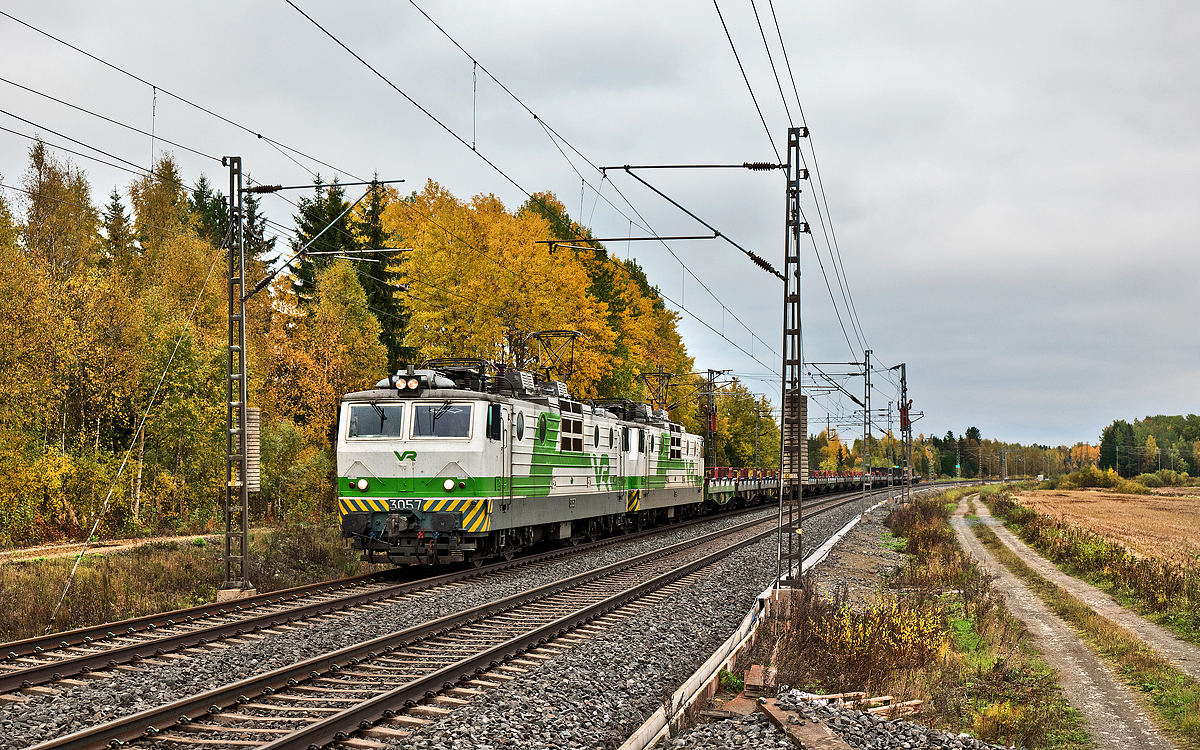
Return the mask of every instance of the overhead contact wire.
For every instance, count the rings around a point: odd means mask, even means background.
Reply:
[[[467,50],[434,19],[413,0],[409,0],[410,4],[472,62],[473,67],[483,72],[521,107],[541,126],[557,149],[572,169],[596,194],[597,202],[602,199],[611,207],[628,220],[633,220],[602,194],[602,188],[604,181],[607,177],[606,171],[601,169],[584,154],[560,134],[534,111],[519,97],[514,93],[471,53]],[[597,188],[588,183],[559,144],[560,140],[569,149],[595,170],[601,173],[601,188]],[[723,309],[729,310],[674,252],[671,247],[664,245],[675,259],[684,269],[693,278],[702,285],[705,289]],[[760,342],[767,343],[757,336],[734,314],[735,319],[755,338],[759,338]],[[644,225],[643,228],[652,233],[648,225],[644,224],[644,218],[638,214]],[[625,198],[626,204],[637,213],[630,202]],[[777,160],[780,154],[775,150]],[[768,346],[772,353],[778,355]]]
[[[717,0],[713,0],[715,8],[743,78],[772,148],[775,153],[777,162],[783,161],[773,139],[771,133],[744,68],[718,4]]]
[[[533,195],[516,181],[497,165],[468,143],[460,136],[434,115],[422,106],[377,69],[350,48],[338,38],[295,4],[292,0],[284,0],[286,2],[344,50],[366,67],[390,87],[402,96],[414,106],[464,146],[471,149],[475,153],[486,163],[494,169],[509,182],[529,198],[533,199]],[[465,54],[474,61],[475,59],[464,49],[426,14],[414,3],[412,4],[444,34]],[[484,71],[489,77],[499,85],[516,100],[520,103],[520,100],[498,81],[484,66],[480,65],[479,69]],[[579,152],[564,139],[563,139],[547,125],[542,124],[548,131],[554,133],[554,136],[560,139],[579,154]],[[521,102],[521,106],[525,108],[535,119],[541,122],[540,117]],[[690,315],[692,314],[677,303],[671,302]],[[581,153],[581,157],[588,161]],[[776,149],[776,155],[778,158],[778,152]],[[693,272],[693,278],[696,278]],[[596,191],[598,195],[600,191]],[[743,350],[738,346],[739,350]],[[775,144],[772,144],[773,149]],[[576,170],[577,175],[579,170]],[[722,305],[723,309],[726,306]]]
[[[170,91],[116,65],[94,55],[62,39],[32,25],[0,9],[1,15],[29,29],[71,49],[107,67],[169,96],[178,101],[201,111],[270,144],[278,149],[284,149],[320,165],[351,176],[357,176],[345,170],[341,170],[319,159],[266,136],[244,125]]]

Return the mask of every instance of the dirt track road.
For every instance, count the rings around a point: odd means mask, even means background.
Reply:
[[[87,555],[101,555],[127,551],[146,544],[175,542],[181,544],[189,544],[198,538],[204,538],[207,544],[219,544],[221,540],[220,535],[210,534],[195,534],[186,536],[164,537],[150,537],[139,539],[108,540],[87,545]],[[9,562],[20,562],[42,558],[51,558],[74,557],[84,550],[84,542],[51,544],[0,551],[0,563]]]
[[[975,536],[964,517],[967,506],[965,498],[950,521],[962,546],[988,571],[997,576],[996,587],[1005,596],[1007,608],[1028,628],[1035,646],[1044,654],[1044,659],[1058,671],[1060,683],[1071,706],[1080,711],[1088,723],[1088,729],[1100,750],[1165,750],[1176,746],[1160,733],[1142,708],[1136,696],[1080,638],[1069,626],[1050,611],[1036,594],[998,562]],[[981,523],[990,524],[1000,534],[999,522],[977,503]],[[1026,547],[1016,552],[1032,566],[1039,558]]]
[[[1001,540],[1041,575],[1083,601],[1097,613],[1133,633],[1164,659],[1169,661],[1194,680],[1200,681],[1200,648],[1180,639],[1170,631],[1143,618],[1122,606],[1105,592],[1085,582],[1063,573],[1052,563],[1027,546],[1023,541],[994,519],[981,504],[977,503],[977,510],[981,518],[986,517]]]

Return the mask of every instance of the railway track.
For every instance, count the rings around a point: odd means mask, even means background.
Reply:
[[[761,511],[758,507],[557,549],[481,567],[464,569],[411,581],[394,582],[388,573],[367,574],[331,583],[314,584],[228,602],[216,603],[0,645],[0,694],[79,676],[89,680],[104,676],[104,671],[150,656],[160,656],[303,621],[391,602],[419,593],[433,594],[436,590],[474,579],[481,579],[547,565],[564,557],[685,528],[723,518]]]
[[[267,669],[271,660],[278,664],[285,664],[290,660],[299,660],[297,665],[282,668],[286,671],[290,670],[296,674],[286,678],[298,680],[310,671],[322,672],[324,668],[313,669],[311,665],[319,665],[322,659],[329,659],[330,668],[337,663],[337,658],[320,652],[325,649],[334,649],[340,647],[351,637],[357,640],[364,640],[384,632],[388,632],[386,628],[353,632],[343,630],[342,622],[353,622],[339,619],[342,614],[356,612],[353,608],[342,609],[344,598],[336,600],[330,599],[323,602],[323,607],[316,610],[310,617],[316,621],[310,624],[302,624],[300,620],[296,620],[296,627],[284,624],[276,627],[264,628],[263,636],[271,636],[267,640],[263,640],[261,647],[248,643],[243,647],[229,650],[226,646],[213,640],[199,648],[184,646],[174,652],[155,655],[148,650],[149,646],[142,646],[142,659],[131,664],[123,664],[111,669],[106,667],[96,672],[80,675],[86,679],[96,679],[96,688],[91,687],[75,689],[62,697],[58,697],[58,688],[71,688],[81,684],[84,680],[63,679],[61,685],[45,688],[36,688],[24,691],[36,695],[38,690],[44,690],[44,695],[55,696],[52,703],[46,703],[43,697],[40,712],[61,705],[63,701],[86,701],[80,706],[89,706],[87,696],[99,696],[113,694],[125,694],[124,691],[136,691],[136,695],[142,695],[144,690],[141,685],[158,685],[151,689],[159,691],[158,702],[171,700],[171,693],[180,694],[173,688],[178,682],[170,675],[181,673],[202,675],[200,683],[190,677],[183,681],[198,686],[192,688],[184,687],[185,692],[196,689],[206,679],[230,681],[251,673],[255,667],[247,669],[213,669],[213,665],[248,664],[249,656],[238,656],[242,654],[252,654],[258,657],[258,669]],[[446,711],[473,697],[472,691],[505,681],[505,677],[511,678],[515,672],[511,663],[508,668],[490,674],[488,678],[480,681],[487,684],[475,685],[467,684],[457,686],[452,693],[439,695],[433,703],[424,702],[409,708],[410,714],[416,711],[415,715],[393,715],[394,723],[380,725],[378,734],[385,734],[389,731],[396,731],[407,723],[421,721],[423,711],[426,718],[439,716],[438,711]],[[486,584],[482,581],[467,582],[462,580],[442,585],[458,589],[453,598],[461,602],[465,593],[468,604],[472,599],[477,603],[486,599],[486,594],[482,597],[471,592],[476,592],[476,583],[485,587],[478,590],[503,591],[500,595],[491,595],[497,598],[512,591],[518,590],[497,572],[482,568],[477,570],[460,571],[451,575],[477,576],[484,579],[491,578]],[[400,618],[400,624],[386,626],[401,632],[408,633],[427,626],[422,625],[415,629],[408,627],[410,623],[420,622],[422,617],[428,620],[450,613],[456,612],[456,608],[467,604],[453,604],[451,595],[439,596],[439,591],[427,588],[425,595],[418,598],[425,603],[426,614],[415,614],[411,617],[405,616]],[[174,721],[182,716],[193,717],[199,715],[207,718],[206,722],[211,725],[234,724],[238,722],[236,717],[245,713],[234,707],[224,710],[217,714],[208,714],[206,710],[219,704],[215,703],[200,705],[209,699],[205,697],[196,697],[197,705],[179,712],[169,724],[174,727]],[[838,496],[833,495],[807,501],[805,509],[805,518],[809,519],[836,507],[858,502],[861,497],[858,493]],[[87,719],[79,720],[80,712],[68,710],[68,713],[60,715],[76,717],[67,721],[55,722],[45,726],[52,726],[59,724],[58,732],[66,733],[88,723]],[[374,609],[382,613],[398,610],[389,601],[380,604],[367,602],[359,606],[368,613],[365,619],[375,621],[379,616],[371,613]],[[540,566],[548,566],[572,553],[584,550],[588,547],[581,547],[555,551],[541,562]],[[206,744],[202,740],[216,730],[196,728],[179,730],[194,740],[191,744]],[[541,582],[561,576],[561,565],[541,571],[535,571],[529,575]],[[242,638],[237,638],[235,629],[234,636],[226,643],[237,644],[249,641],[256,642],[260,639],[247,629],[243,621],[243,628],[246,632]],[[325,640],[311,641],[313,631],[308,628],[319,625],[324,632],[338,634],[336,640],[324,636]],[[554,648],[543,646],[544,651],[521,658],[532,663],[553,655]],[[205,666],[198,673],[188,666],[189,660],[198,656],[205,660]],[[104,721],[121,712],[106,709],[104,715],[94,715],[91,721]],[[764,521],[769,524],[774,517],[773,511],[768,508],[758,508],[743,512],[765,511],[770,514]],[[360,596],[363,592],[354,592],[347,584],[347,588],[336,593],[345,595]],[[505,567],[516,576],[517,561],[495,567]],[[616,559],[619,548],[614,550],[599,553],[609,559]],[[53,731],[43,730],[34,734],[44,739],[55,735]],[[567,567],[578,573],[583,567],[579,562],[567,563]],[[315,685],[323,690],[312,691],[311,695],[318,697],[331,687],[329,686]],[[372,651],[370,644],[381,640],[377,638],[358,648],[364,652]],[[680,524],[670,527],[660,528],[658,532],[679,530],[685,524]],[[610,615],[594,622],[604,624],[619,615]],[[459,614],[457,614],[434,621],[438,623],[447,623]],[[257,746],[265,743],[259,740],[247,740],[245,744]],[[523,562],[526,568],[535,568],[539,566],[530,562],[531,558]],[[92,716],[93,710],[83,708],[83,715]],[[308,647],[296,648],[293,644],[309,643]],[[275,728],[279,728],[283,726],[279,721],[274,721]],[[424,584],[431,578],[424,581],[410,582],[414,584]],[[253,693],[252,689],[242,697],[247,698]],[[221,655],[217,662],[210,661],[217,655]],[[570,641],[574,636],[564,636],[565,641]],[[263,702],[254,698],[248,702],[257,703]],[[630,537],[621,537],[616,541],[625,541]],[[106,669],[110,680],[104,681]],[[96,697],[91,700],[110,700],[104,698]],[[297,713],[284,711],[283,716]],[[227,623],[220,626],[227,629],[231,624]],[[403,612],[409,612],[409,607],[402,607]],[[427,613],[440,608],[442,612]],[[276,670],[266,674],[276,674],[281,670]],[[282,651],[275,650],[288,644]],[[268,704],[275,699],[264,699]],[[301,702],[312,705],[312,700]],[[135,711],[142,706],[131,706]],[[414,637],[431,637],[427,634]],[[147,675],[139,678],[138,672]],[[268,735],[272,732],[264,732],[259,735]],[[349,656],[348,658],[362,658],[359,656]],[[250,711],[251,716],[259,711]],[[125,674],[118,677],[118,671]],[[222,684],[219,682],[212,682],[208,684]],[[264,658],[264,653],[272,658]],[[362,632],[372,633],[364,636]],[[82,745],[99,747],[101,745]],[[189,637],[196,637],[195,632]],[[346,638],[340,637],[345,632]],[[391,623],[397,620],[394,616]],[[587,625],[585,630],[593,626]],[[302,629],[296,633],[297,627]],[[164,693],[164,685],[168,686]],[[157,645],[154,650],[160,650]],[[115,690],[121,693],[111,693]],[[140,699],[133,701],[141,703]],[[244,691],[237,694],[242,696]],[[261,678],[255,677],[252,681]],[[597,544],[591,547],[601,546]]]
[[[157,748],[193,746],[220,747],[306,748],[345,741],[356,732],[368,732],[367,737],[401,739],[411,727],[460,705],[482,688],[498,685],[558,651],[546,645],[567,636],[570,630],[612,615],[621,607],[675,583],[734,552],[776,533],[774,519],[757,519],[562,580],[488,604],[256,676],[38,745],[37,750],[83,750],[140,741]]]
[[[418,580],[395,582],[388,573],[367,574],[331,583],[313,584],[228,602],[216,603],[0,645],[0,695],[20,690],[38,694],[37,687],[47,683],[106,678],[110,671],[150,657],[160,657],[191,648],[203,648],[226,639],[242,637],[311,619],[349,613],[363,608],[394,603],[416,594],[432,594],[441,588],[549,564],[564,557],[733,516],[762,511],[762,506],[549,551],[477,568],[462,569]],[[812,501],[804,510],[807,518],[855,499],[838,494]]]

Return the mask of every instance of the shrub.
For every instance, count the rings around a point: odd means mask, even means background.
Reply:
[[[993,594],[990,580],[958,546],[955,537],[940,530],[949,528],[945,504],[948,493],[896,509],[886,523],[897,538],[904,537],[918,552],[903,569],[887,579],[893,590],[881,589],[875,600],[856,609],[848,605],[844,587],[830,599],[818,594],[809,576],[790,602],[785,624],[760,640],[746,659],[778,667],[777,680],[815,692],[862,691],[895,696],[897,700],[922,699],[925,724],[953,732],[975,730],[988,739],[1032,747],[1046,746],[1047,732],[1055,731],[1055,747],[1086,748],[1077,717],[1071,713],[1054,680],[1053,671],[1020,644],[1026,636],[1022,624],[1008,614],[1002,598]]]
[[[719,688],[724,691],[732,693],[740,693],[744,688],[744,681],[732,673],[722,669],[719,673]]]
[[[898,599],[886,593],[860,613],[844,605],[837,608],[831,617],[814,623],[814,633],[828,649],[842,657],[846,672],[859,675],[879,674],[895,668],[922,667],[941,653],[949,644],[949,634],[943,609],[932,602],[922,602],[912,599]]]
[[[1158,474],[1148,473],[1140,475],[1133,480],[1134,481],[1148,488],[1161,488],[1165,484],[1162,478]]]

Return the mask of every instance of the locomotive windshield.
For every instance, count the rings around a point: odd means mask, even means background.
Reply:
[[[413,438],[433,437],[438,438],[465,438],[470,437],[472,406],[468,404],[455,404],[448,401],[441,404],[418,404],[414,406]]]
[[[351,405],[347,438],[400,437],[403,414],[403,405],[396,405],[380,406],[374,403],[363,405]]]

